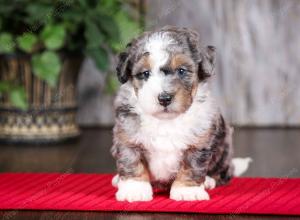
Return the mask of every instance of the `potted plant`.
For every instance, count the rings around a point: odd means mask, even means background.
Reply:
[[[78,136],[79,130],[76,121],[76,96],[75,91],[77,76],[83,58],[87,56],[92,58],[99,70],[109,71],[109,55],[119,51],[130,38],[137,34],[138,26],[132,15],[134,8],[125,2],[108,0],[44,0],[40,1],[24,0],[0,0],[0,140],[23,142],[54,142],[64,140]]]

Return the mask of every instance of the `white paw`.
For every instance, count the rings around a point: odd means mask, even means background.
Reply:
[[[130,202],[139,201],[148,201],[152,200],[153,196],[153,194],[152,187],[150,183],[145,181],[140,181],[131,179],[123,180],[120,179],[118,183],[118,190],[116,194],[116,199],[119,201],[126,201]]]
[[[216,187],[216,183],[215,179],[212,178],[208,176],[205,177],[204,185],[205,189],[214,189]]]
[[[171,187],[170,196],[171,199],[179,201],[180,200],[190,201],[201,200],[209,200],[209,196],[207,192],[205,190],[203,185],[200,186],[173,186]]]
[[[112,186],[117,187],[118,185],[119,179],[119,175],[118,174],[116,175],[112,178]]]

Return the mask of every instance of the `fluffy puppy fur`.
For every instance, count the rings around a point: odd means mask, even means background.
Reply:
[[[232,157],[231,130],[225,122],[209,90],[208,80],[213,73],[215,61],[215,48],[211,46],[204,47],[200,45],[198,34],[186,28],[166,27],[159,30],[145,33],[128,44],[126,51],[120,54],[117,69],[118,78],[122,84],[115,100],[116,122],[113,130],[114,138],[111,153],[116,160],[118,175],[113,181],[118,188],[116,198],[120,201],[147,201],[152,199],[153,195],[152,187],[171,187],[170,198],[176,200],[208,200],[209,196],[205,189],[211,188],[228,182],[233,175]]]

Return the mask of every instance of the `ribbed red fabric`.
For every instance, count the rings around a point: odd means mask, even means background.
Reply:
[[[300,215],[300,179],[274,178],[234,178],[229,185],[216,188],[208,192],[212,198],[208,201],[203,201],[189,202],[181,201],[179,202],[168,199],[168,193],[163,193],[155,194],[154,199],[149,202],[136,202],[132,203],[115,201],[115,195],[116,189],[111,186],[112,174],[88,174],[28,173],[5,173],[0,175],[0,209],[13,209],[52,210],[86,210],[109,211],[137,211],[160,212],[178,212],[201,213],[209,213],[228,214],[232,215],[239,214],[263,214]]]

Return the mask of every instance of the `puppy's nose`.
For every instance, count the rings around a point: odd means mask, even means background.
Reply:
[[[174,96],[168,93],[164,92],[165,93],[161,93],[158,97],[158,98],[160,105],[164,106],[164,107],[168,106],[171,102],[173,97]]]

